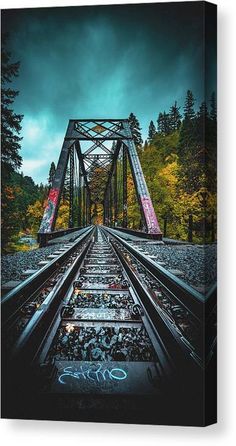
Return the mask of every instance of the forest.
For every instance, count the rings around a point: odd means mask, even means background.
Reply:
[[[213,92],[208,105],[204,101],[196,111],[194,94],[188,89],[184,103],[181,108],[173,98],[173,104],[168,111],[162,111],[150,122],[147,140],[143,141],[141,128],[137,117],[131,112],[129,119],[132,132],[143,170],[160,226],[165,236],[181,240],[187,240],[197,243],[209,243],[216,240],[216,158],[217,132],[217,111],[215,94]],[[11,63],[11,55],[4,47],[5,39],[3,37],[2,62],[2,100],[1,104],[2,120],[2,151],[1,155],[2,171],[2,250],[6,253],[29,248],[18,244],[19,237],[26,233],[35,236],[38,230],[55,170],[55,159],[51,164],[47,184],[36,185],[32,178],[19,173],[23,161],[20,155],[21,139],[20,134],[23,116],[15,113],[13,109],[14,101],[19,92],[11,88],[11,82],[19,73],[20,63]],[[140,214],[131,173],[128,169],[128,227],[140,229]],[[58,214],[56,229],[68,228],[69,208],[69,182],[67,173]],[[96,189],[99,182],[104,181],[104,173],[101,168],[95,168],[90,182],[92,191]],[[102,223],[102,205],[98,203],[92,206],[92,223]],[[122,197],[119,193],[118,198],[118,227],[122,218]],[[119,160],[118,162],[118,181],[119,179]]]

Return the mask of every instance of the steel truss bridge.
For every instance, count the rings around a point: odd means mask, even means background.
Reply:
[[[202,408],[212,406],[211,413],[215,417],[212,400],[216,385],[216,285],[212,286],[204,296],[154,260],[142,249],[147,245],[144,236],[158,238],[162,237],[127,120],[93,120],[70,120],[62,148],[56,172],[39,232],[40,244],[45,244],[59,232],[69,233],[49,243],[55,250],[33,270],[29,269],[22,273],[22,280],[4,289],[1,305],[2,323],[2,372],[3,392],[2,417],[15,418],[145,423],[204,425],[206,421]],[[128,160],[135,187],[144,231],[140,240],[122,232],[127,230],[127,176]],[[70,199],[69,228],[64,231],[54,231],[68,165]],[[103,210],[103,225],[91,225],[92,207],[102,199]],[[116,227],[120,213],[116,206],[119,201],[119,174],[122,180],[122,221],[123,231]],[[102,185],[98,180],[97,190],[91,187],[95,171],[98,167],[104,172]],[[207,382],[207,393],[202,392]],[[74,227],[76,221],[81,228]]]
[[[49,193],[47,204],[38,234],[39,242],[41,246],[45,245],[49,235],[54,233],[58,212],[67,170],[69,167],[69,229],[73,230],[77,223],[78,227],[90,225],[92,218],[92,205],[101,204],[103,208],[103,224],[109,227],[114,227],[118,225],[124,228],[128,228],[127,187],[127,169],[129,164],[134,184],[140,212],[140,230],[160,240],[162,239],[162,235],[138,156],[128,119],[71,119],[68,125],[51,189]],[[97,193],[91,190],[91,182],[97,168],[103,172],[103,184],[99,184]],[[118,221],[119,208],[117,204],[122,201],[122,218]],[[118,175],[120,180],[118,185]]]

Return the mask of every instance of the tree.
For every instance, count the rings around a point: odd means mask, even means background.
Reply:
[[[163,117],[163,131],[164,135],[168,135],[171,131],[170,123],[170,119],[169,114],[167,114],[164,110]]]
[[[8,243],[10,239],[18,233],[21,228],[21,217],[19,214],[17,199],[21,195],[22,191],[20,188],[6,185],[2,189],[2,194],[1,205],[2,209],[1,224],[1,239],[2,251],[4,252]]]
[[[41,207],[43,211],[43,191],[41,186],[36,185],[31,177],[25,176],[21,173],[13,171],[8,180],[2,187],[2,217],[1,221],[2,229],[2,246],[3,250],[8,249],[8,243],[18,236],[20,231],[25,231],[29,229],[35,229],[31,224],[27,210],[30,206],[34,206],[35,202],[41,203]]]
[[[107,174],[106,169],[100,165],[98,160],[95,159],[91,165],[88,179],[92,202],[101,204],[103,201],[104,194],[108,178]]]
[[[61,229],[65,229],[68,228],[69,214],[69,202],[63,202],[65,203],[61,203],[58,210],[58,215],[57,217],[55,229],[57,230]]]
[[[40,183],[39,187],[38,185],[39,201],[40,199],[41,203],[44,203],[45,199],[46,201],[48,196],[49,190],[49,189],[48,185],[44,185],[43,183]]]
[[[186,96],[184,108],[184,118],[180,130],[180,134],[178,146],[178,153],[183,169],[181,173],[183,177],[183,181],[185,181],[186,187],[191,186],[191,180],[190,182],[183,176],[185,171],[187,176],[192,175],[191,168],[194,166],[191,164],[196,153],[197,139],[197,124],[196,115],[194,109],[194,104],[195,102],[192,91],[188,90]],[[193,185],[194,177],[192,177],[192,187]]]
[[[216,193],[216,187],[217,165],[217,109],[215,93],[213,92],[211,96],[210,105],[210,112],[207,120],[206,121],[206,137],[207,143],[206,160],[206,164],[207,180],[208,184],[207,187],[210,192]]]
[[[145,151],[148,147],[148,141],[146,140],[145,139],[144,146],[143,150]]]
[[[181,117],[182,117],[179,111],[181,107],[177,107],[177,103],[176,100],[173,106],[171,106],[169,113],[169,123],[170,129],[171,131],[175,131],[179,129],[181,124]]]
[[[215,93],[214,91],[211,96],[210,105],[210,117],[212,121],[216,122],[217,118],[217,109]]]
[[[163,113],[159,113],[158,120],[157,119],[158,132],[164,135],[168,135],[171,131],[170,122],[170,118],[169,114],[168,114],[164,111]]]
[[[204,119],[208,117],[208,111],[206,102],[204,102],[206,101],[202,102],[199,108],[199,111],[197,115],[200,117],[204,118]]]
[[[196,124],[196,128],[198,144],[202,147],[204,147],[208,141],[207,140],[207,133],[208,115],[208,111],[207,107],[206,102],[202,102],[200,106],[199,110],[197,114]]]
[[[129,122],[131,130],[134,140],[136,147],[140,147],[141,146],[143,142],[141,134],[141,131],[140,124],[136,116],[132,113],[131,113],[129,117]]]
[[[157,123],[157,128],[159,133],[163,133],[163,114],[160,112],[158,116]]]
[[[54,162],[52,162],[50,167],[48,180],[48,184],[50,188],[52,187],[52,183],[55,175],[56,167]]]
[[[21,147],[19,142],[23,139],[19,135],[21,128],[21,122],[23,118],[23,115],[17,114],[13,111],[12,106],[16,97],[18,96],[19,92],[9,87],[9,85],[14,78],[18,76],[20,64],[19,62],[11,63],[11,53],[6,50],[7,35],[5,33],[2,38],[2,67],[1,76],[2,88],[1,111],[2,117],[1,130],[2,134],[1,139],[2,180],[3,182],[7,179],[12,171],[19,168],[22,163],[22,159],[19,153]]]
[[[27,209],[27,216],[28,220],[31,230],[34,234],[36,234],[40,226],[40,225],[44,212],[45,203],[43,203],[39,200],[36,200],[33,204],[29,205]]]
[[[191,120],[195,118],[195,114],[194,107],[195,100],[193,94],[189,89],[187,92],[184,108],[184,119],[187,120]]]
[[[149,126],[149,130],[148,137],[149,141],[153,140],[154,136],[155,138],[156,133],[156,129],[154,124],[152,120],[151,121]]]

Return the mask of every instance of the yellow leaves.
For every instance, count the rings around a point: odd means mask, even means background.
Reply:
[[[167,164],[166,166],[161,169],[158,175],[160,178],[168,188],[171,188],[170,192],[172,191],[173,193],[173,190],[177,184],[178,180],[177,174],[178,172],[178,165],[177,160]]]
[[[165,162],[170,162],[168,163],[175,162],[177,163],[178,161],[178,155],[176,153],[172,153],[165,158]]]
[[[30,218],[37,219],[42,218],[44,210],[44,208],[42,204],[38,199],[34,204],[28,206],[27,211],[27,216],[32,217]]]
[[[41,201],[37,200],[31,205],[29,205],[26,212],[31,230],[34,234],[35,233],[38,231],[44,211],[44,207]]]
[[[215,193],[209,193],[207,200],[207,205],[208,211],[212,214],[216,214],[217,212],[217,194]]]
[[[59,207],[57,219],[56,224],[56,230],[60,229],[64,229],[68,228],[69,216],[69,202],[65,200],[64,203],[63,201]]]

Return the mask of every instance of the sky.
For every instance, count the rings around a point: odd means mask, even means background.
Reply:
[[[216,90],[215,64],[216,53],[211,22],[209,30],[207,52],[204,58],[203,34],[204,36],[203,2],[183,2],[155,4],[58,8],[45,8],[9,10],[2,11],[2,30],[9,33],[8,47],[12,54],[12,61],[21,61],[19,76],[13,83],[20,92],[13,109],[24,116],[21,135],[23,136],[21,152],[23,163],[21,169],[25,175],[30,175],[36,183],[46,183],[51,162],[57,163],[69,119],[98,118],[127,118],[132,111],[137,116],[141,124],[143,139],[147,137],[150,120],[156,122],[159,112],[168,110],[176,99],[182,110],[187,89],[192,90],[196,100],[196,109],[204,99],[205,85],[208,100],[211,92]],[[206,61],[208,74],[207,83],[204,82],[204,65]]]

